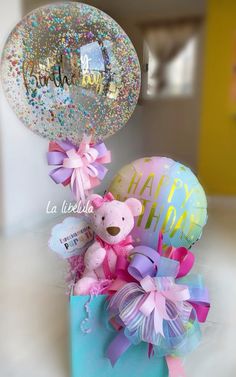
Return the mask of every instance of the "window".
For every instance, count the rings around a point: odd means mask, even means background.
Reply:
[[[146,43],[145,42],[146,69],[147,67],[146,80],[145,97],[155,97],[188,96],[193,94],[194,88],[195,65],[197,54],[197,37],[193,36],[173,59],[165,64],[164,69],[165,85],[161,88],[159,87],[158,70],[160,64],[158,58],[152,54]]]

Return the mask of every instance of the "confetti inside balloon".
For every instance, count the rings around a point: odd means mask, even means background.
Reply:
[[[81,141],[83,134],[92,135],[94,142],[101,140],[113,134],[125,125],[132,113],[136,105],[140,88],[140,67],[135,50],[129,38],[117,23],[102,11],[88,5],[80,3],[65,2],[50,5],[39,8],[24,17],[11,33],[4,48],[1,67],[1,77],[8,101],[17,115],[27,127],[38,134],[51,140],[66,139],[77,145]]]
[[[142,244],[156,249],[159,233],[163,232],[163,241],[165,246],[184,247],[188,248],[200,238],[203,226],[207,223],[207,206],[206,197],[203,189],[195,175],[185,166],[168,158],[162,157],[152,157],[137,160],[122,168],[115,177],[109,188],[113,195],[119,199],[123,200],[128,197],[135,197],[142,201],[144,210],[142,215],[136,221],[132,234],[137,245]]]

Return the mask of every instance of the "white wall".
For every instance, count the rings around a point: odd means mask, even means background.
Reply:
[[[5,187],[6,183],[5,174],[6,166],[5,168],[6,160],[6,148],[4,147],[6,142],[5,132],[8,124],[13,122],[11,118],[13,112],[9,112],[6,107],[5,99],[2,92],[2,88],[0,88],[0,118],[1,132],[0,136],[1,150],[1,157],[0,162],[1,166],[1,170],[0,201],[0,223],[1,229],[4,228],[6,221],[6,208]],[[13,0],[10,2],[8,2],[1,5],[0,22],[0,44],[1,50],[7,35],[14,26],[21,16],[21,11],[20,2],[17,0]]]
[[[4,233],[8,233],[38,224],[46,218],[45,208],[48,200],[52,200],[56,202],[61,202],[62,198],[69,197],[69,191],[55,185],[48,177],[48,168],[46,162],[46,153],[48,145],[47,141],[35,135],[26,128],[16,117],[6,100],[1,87],[0,98],[1,147],[1,227]],[[10,0],[1,5],[0,22],[0,33],[1,39],[0,41],[1,49],[7,36],[18,21],[22,18],[21,3],[19,0]]]

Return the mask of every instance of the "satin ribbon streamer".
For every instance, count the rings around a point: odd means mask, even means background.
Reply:
[[[49,147],[49,151],[47,154],[48,165],[58,166],[57,168],[52,170],[49,174],[56,184],[70,185],[73,193],[77,201],[81,200],[84,205],[87,196],[94,187],[98,186],[105,176],[108,170],[102,165],[111,162],[110,151],[107,150],[104,143],[97,144],[95,145],[91,144],[91,137],[84,136],[80,145],[78,148],[69,141],[50,142]]]

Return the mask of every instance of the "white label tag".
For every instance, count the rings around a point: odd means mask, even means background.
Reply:
[[[89,225],[84,218],[69,217],[65,219],[62,223],[58,224],[52,228],[51,237],[48,242],[49,248],[60,255],[64,258],[67,258],[84,253],[91,243],[92,243],[94,236],[93,232]]]

